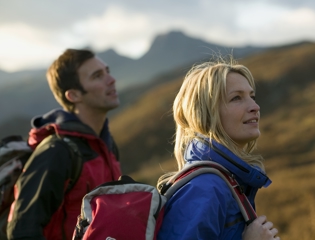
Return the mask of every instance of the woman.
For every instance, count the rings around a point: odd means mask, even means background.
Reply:
[[[174,153],[180,170],[186,165],[200,160],[217,162],[233,173],[246,194],[251,204],[255,208],[254,198],[259,187],[267,187],[271,182],[265,174],[261,156],[251,154],[256,145],[256,141],[260,134],[259,128],[260,108],[255,101],[255,87],[254,80],[249,70],[244,66],[233,63],[216,63],[208,62],[193,67],[188,73],[174,102],[173,109],[174,117],[177,127]],[[247,227],[237,204],[224,180],[214,174],[203,174],[194,178],[175,193],[166,204],[164,220],[157,239],[213,239],[232,240],[281,239],[276,237],[277,231],[265,216],[260,216]],[[172,173],[161,177],[158,184],[158,188],[171,177]]]

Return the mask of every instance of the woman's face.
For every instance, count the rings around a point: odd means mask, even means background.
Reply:
[[[255,101],[255,95],[254,91],[245,77],[238,73],[232,73],[227,74],[226,91],[226,104],[222,102],[220,105],[219,113],[223,127],[226,132],[233,141],[237,143],[240,148],[242,148],[249,142],[256,139],[260,136],[259,126],[260,112],[259,113],[260,107]]]

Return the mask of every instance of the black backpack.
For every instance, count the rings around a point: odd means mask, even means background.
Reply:
[[[0,141],[0,240],[7,240],[6,231],[7,221],[11,205],[14,200],[14,186],[21,173],[23,168],[27,161],[35,150],[39,150],[46,145],[55,141],[59,141],[65,145],[70,150],[72,162],[72,168],[70,182],[66,191],[67,192],[73,187],[80,175],[82,166],[82,158],[79,150],[76,144],[68,138],[63,136],[58,136],[54,134],[47,137],[38,145],[34,151],[23,138],[18,135],[7,136]]]

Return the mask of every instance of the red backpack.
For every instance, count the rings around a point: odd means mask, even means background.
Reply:
[[[136,182],[129,176],[122,176],[118,181],[108,182],[97,187],[89,193],[83,198],[81,210],[73,236],[73,240],[92,240],[96,239],[113,240],[135,239],[140,240],[156,240],[158,232],[162,223],[164,214],[164,206],[168,199],[181,187],[194,177],[201,174],[208,173],[217,174],[226,182],[230,189],[239,206],[247,225],[251,223],[257,216],[255,212],[241,188],[231,173],[221,165],[211,161],[201,161],[189,165],[183,169],[174,176],[163,186],[160,192],[154,187],[147,184]]]

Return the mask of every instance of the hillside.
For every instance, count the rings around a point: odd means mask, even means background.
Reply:
[[[158,35],[153,41],[150,48],[145,55],[138,59],[133,59],[119,55],[112,48],[96,54],[110,66],[111,73],[117,80],[116,84],[122,100],[122,107],[110,114],[115,114],[134,102],[140,95],[148,89],[156,85],[156,80],[158,76],[164,75],[169,75],[169,71],[180,68],[184,65],[190,64],[201,59],[211,57],[212,54],[220,52],[226,54],[232,52],[231,48],[215,45],[202,40],[190,37],[180,32],[171,32],[166,34]],[[10,73],[0,71],[0,137],[17,132],[26,135],[29,129],[29,122],[32,117],[36,115],[43,114],[53,108],[59,107],[50,91],[45,77],[46,69],[29,70]],[[264,51],[267,48],[245,46],[236,48],[233,51],[237,57],[244,57],[255,53]],[[14,125],[18,128],[8,127]]]
[[[257,82],[257,100],[261,108],[262,116],[260,124],[262,135],[259,141],[258,151],[264,156],[268,175],[274,182],[268,189],[263,189],[258,193],[257,202],[258,213],[267,215],[275,224],[280,231],[281,239],[291,240],[302,239],[313,239],[315,235],[315,132],[314,124],[315,120],[314,108],[315,104],[315,44],[306,43],[280,48],[276,48],[261,54],[254,55],[241,61],[251,70]],[[175,131],[171,111],[172,102],[181,84],[185,72],[178,71],[173,79],[166,82],[161,80],[161,84],[145,94],[133,105],[111,119],[111,128],[121,151],[121,157],[124,173],[129,173],[138,180],[154,184],[159,176],[167,171],[176,170],[176,164],[172,154],[172,138]]]

